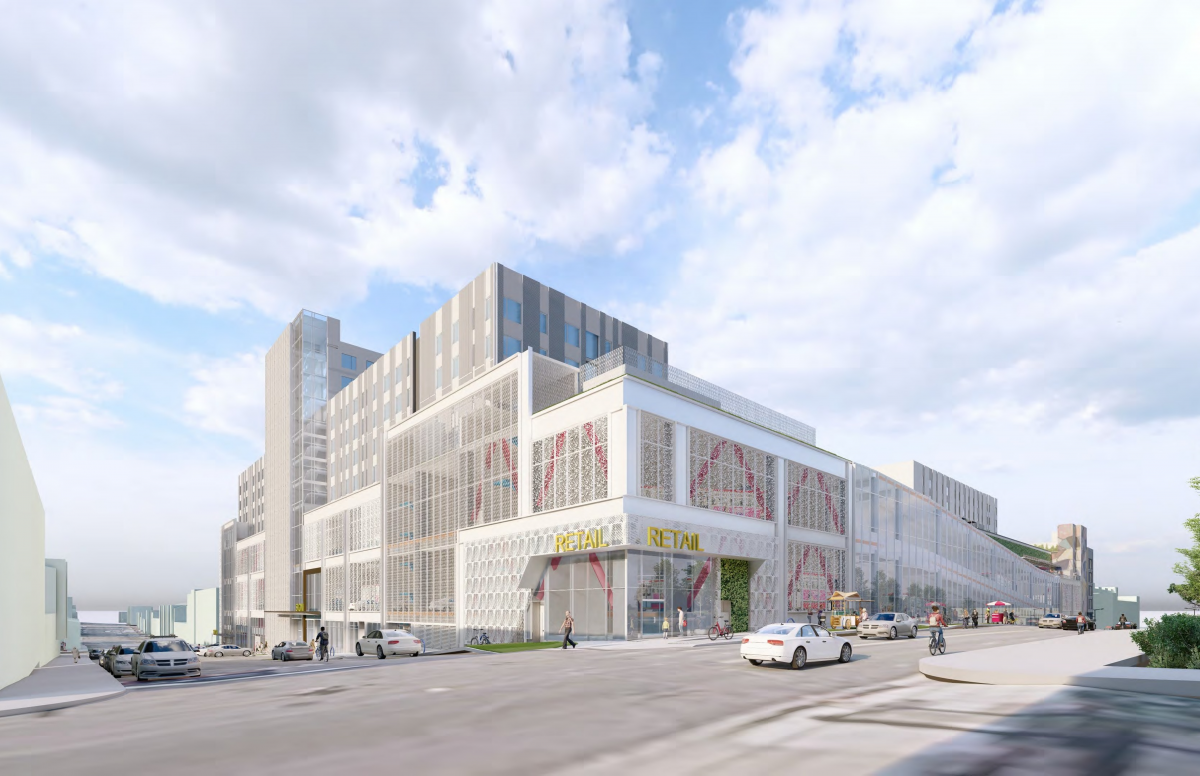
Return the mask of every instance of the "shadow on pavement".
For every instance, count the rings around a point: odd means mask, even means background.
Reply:
[[[1020,773],[1105,775],[1110,774],[1179,774],[1200,772],[1200,700],[1174,697],[1079,688],[1066,688],[1005,718],[925,750],[881,772],[888,774],[952,774],[959,776]]]

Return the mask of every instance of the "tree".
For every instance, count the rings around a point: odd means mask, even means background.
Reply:
[[[1193,546],[1189,548],[1181,548],[1176,550],[1187,560],[1176,563],[1173,568],[1174,573],[1184,577],[1184,582],[1171,584],[1168,589],[1169,593],[1175,594],[1193,606],[1200,606],[1200,512],[1193,517],[1185,521],[1184,525],[1191,533],[1193,537]],[[1190,480],[1190,486],[1200,492],[1200,477],[1195,477]]]

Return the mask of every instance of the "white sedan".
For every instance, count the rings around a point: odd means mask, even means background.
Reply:
[[[356,641],[356,655],[373,654],[383,660],[387,655],[410,655],[415,657],[421,654],[424,650],[423,642],[407,631],[396,629],[392,630],[377,630],[368,632],[366,636]]]
[[[832,634],[825,627],[809,624],[781,623],[766,626],[755,633],[742,639],[741,657],[756,666],[768,661],[789,663],[793,669],[802,669],[808,662],[836,660],[843,663],[850,662],[852,655],[852,646],[848,640]]]

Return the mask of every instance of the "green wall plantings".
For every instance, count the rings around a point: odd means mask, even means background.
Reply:
[[[735,632],[746,632],[749,628],[749,582],[750,578],[749,561],[745,560],[722,558],[720,562],[720,599],[730,601],[731,614],[730,627]]]

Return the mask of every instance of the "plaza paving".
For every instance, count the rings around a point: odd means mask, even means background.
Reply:
[[[738,657],[737,643],[690,649],[540,651],[508,654],[469,654],[345,663],[351,669],[237,677],[232,658],[227,682],[157,684],[104,703],[0,720],[0,774],[118,773],[134,763],[168,764],[173,773],[245,772],[268,775],[321,767],[325,773],[345,773],[389,766],[425,773],[547,773],[558,770],[663,774],[724,767],[739,772],[760,766],[806,763],[835,770],[960,773],[1047,772],[1062,773],[1153,773],[1176,757],[1191,757],[1195,731],[1175,720],[1184,714],[1200,720],[1200,702],[1055,687],[991,687],[936,682],[917,675],[917,661],[928,654],[924,640],[853,641],[857,657],[849,664],[813,664],[799,672],[776,666],[751,667]],[[949,632],[950,652],[1075,635],[1013,627]],[[244,664],[271,667],[270,661],[248,660]]]

